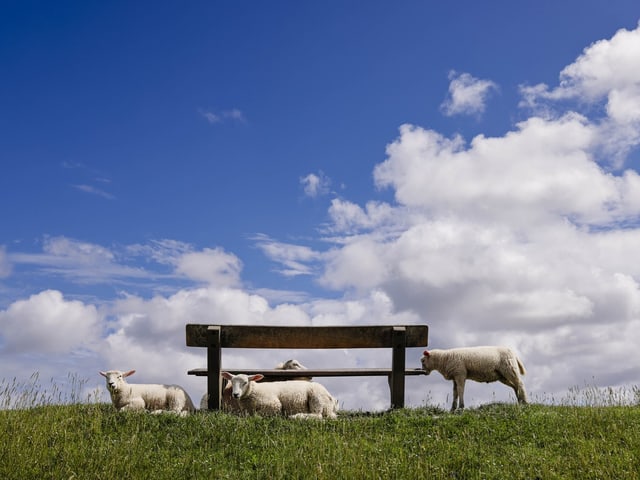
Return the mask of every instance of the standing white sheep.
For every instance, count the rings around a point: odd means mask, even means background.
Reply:
[[[298,418],[336,418],[337,400],[328,392],[324,386],[318,383],[298,380],[262,383],[256,383],[264,378],[262,374],[249,375],[242,374],[234,375],[224,371],[221,375],[231,383],[232,397],[236,399],[242,412],[250,414],[257,414],[266,416],[275,415],[283,415]]]
[[[457,348],[445,350],[425,350],[421,359],[422,366],[427,375],[433,370],[439,371],[446,380],[453,380],[453,402],[451,411],[464,407],[464,388],[466,379],[487,383],[498,381],[513,388],[519,403],[527,404],[527,394],[519,373],[524,375],[526,371],[521,361],[510,348],[495,346]]]
[[[105,371],[99,371],[100,375],[106,378],[106,384],[113,404],[118,411],[125,410],[147,410],[157,414],[166,411],[176,413],[183,416],[195,410],[193,403],[187,392],[181,387],[177,385],[145,384],[128,384],[125,378],[135,374],[135,369],[126,372],[115,370]]]

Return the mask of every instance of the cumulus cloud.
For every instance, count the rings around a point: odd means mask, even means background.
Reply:
[[[546,83],[520,87],[523,97],[521,104],[547,116],[555,112],[553,102],[577,100],[576,108],[603,104],[606,116],[596,124],[602,131],[602,147],[610,162],[616,167],[620,167],[623,157],[640,142],[640,133],[638,127],[640,120],[640,81],[636,69],[637,59],[640,54],[640,28],[630,31],[622,28],[610,39],[599,40],[586,48],[576,60],[561,71],[559,85],[551,89]]]
[[[300,183],[302,186],[306,196],[313,198],[328,194],[330,192],[331,180],[321,171],[317,173],[312,173],[300,178]]]
[[[604,171],[593,158],[592,150],[598,140],[598,131],[583,117],[573,114],[568,114],[556,120],[546,120],[534,117],[517,125],[518,129],[500,138],[475,137],[467,149],[460,138],[448,139],[436,132],[409,125],[400,128],[400,138],[387,147],[388,159],[376,167],[374,176],[379,187],[393,187],[397,201],[403,205],[452,214],[515,222],[530,222],[534,219],[565,217],[583,224],[601,225],[636,217],[640,209],[638,198],[639,177],[635,171],[629,170],[619,177]]]
[[[461,115],[478,115],[483,113],[485,109],[487,100],[490,94],[498,89],[498,85],[489,80],[484,80],[474,77],[468,73],[459,73],[452,70],[449,74],[450,82],[448,96],[441,105],[441,110],[446,116]]]
[[[402,228],[402,219],[397,216],[399,212],[387,203],[374,201],[367,202],[364,208],[352,202],[341,199],[333,199],[328,212],[331,222],[325,229],[328,233],[334,232],[338,232],[342,234],[349,233],[356,233],[363,230],[369,230],[377,229],[381,234],[385,231],[386,227],[392,227],[395,229]]]
[[[176,272],[194,280],[201,281],[214,285],[221,286],[237,286],[240,282],[240,272],[242,268],[242,262],[234,255],[226,252],[220,248],[211,249],[207,247],[201,251],[185,253],[178,258],[176,262]]]
[[[86,305],[76,300],[66,300],[60,291],[53,290],[47,290],[31,296],[27,299],[14,302],[5,310],[0,312],[0,336],[2,340],[1,353],[27,353],[50,354],[70,353],[77,349],[89,346],[99,338],[101,333],[99,323],[101,319],[96,307],[92,305]]]

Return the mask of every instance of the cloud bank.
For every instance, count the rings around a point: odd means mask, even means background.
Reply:
[[[206,352],[184,347],[184,323],[203,322],[312,325],[426,322],[430,327],[433,348],[486,344],[508,344],[520,352],[529,373],[524,379],[532,400],[561,395],[574,385],[618,386],[639,384],[640,280],[640,176],[627,162],[640,139],[640,70],[633,68],[640,53],[640,29],[618,31],[611,39],[597,41],[560,72],[558,85],[519,87],[529,116],[500,137],[453,138],[419,125],[403,124],[386,149],[386,158],[372,170],[375,188],[392,191],[393,202],[371,200],[361,205],[340,197],[332,199],[327,211],[329,222],[320,229],[321,247],[282,242],[263,234],[252,238],[284,276],[308,275],[334,296],[273,303],[243,282],[241,258],[218,247],[198,249],[176,240],[164,240],[119,248],[93,245],[61,237],[48,239],[40,255],[27,255],[0,248],[0,275],[6,283],[19,269],[29,267],[78,282],[121,280],[124,290],[112,301],[73,298],[47,289],[13,302],[0,312],[0,360],[12,371],[47,367],[42,358],[47,355],[62,363],[65,355],[83,355],[87,376],[96,368],[137,368],[140,381],[181,381],[197,399],[206,386],[203,380],[185,377],[186,370],[204,365]],[[229,352],[224,361],[239,367],[271,366],[293,355],[309,366],[384,366],[390,361],[378,352],[282,352]],[[357,392],[339,378],[325,381],[346,408],[381,409],[389,405],[385,379],[361,381]],[[495,84],[462,75],[454,76],[445,113],[483,112],[485,95]],[[407,404],[420,406],[427,399],[445,405],[451,386],[437,375],[408,381]],[[470,404],[511,398],[506,387],[470,384],[467,396]],[[309,196],[322,193],[322,177],[313,174],[300,180]],[[155,289],[148,296],[135,293],[129,285],[145,281]],[[129,267],[133,257],[142,257],[155,268]],[[419,366],[420,352],[410,352],[409,365]]]

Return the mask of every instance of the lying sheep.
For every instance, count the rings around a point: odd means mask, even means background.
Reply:
[[[296,359],[290,359],[286,361],[279,364],[274,368],[280,370],[305,370],[308,368],[303,365]],[[295,380],[299,380],[312,381],[312,376],[304,377],[272,377],[274,376],[263,379],[266,381],[280,381]]]
[[[222,410],[229,412],[239,412],[240,410],[237,399],[231,397],[231,384],[227,382],[222,393]],[[295,359],[290,359],[276,365],[275,369],[282,370],[306,370],[305,366]],[[303,380],[311,381],[312,377],[270,377],[264,379],[269,382],[276,381]],[[204,393],[200,402],[200,409],[204,410],[208,409],[208,393]]]
[[[232,398],[231,393],[231,386],[228,382],[224,387],[222,392],[221,407],[222,410],[231,413],[240,411],[237,399]],[[208,392],[205,392],[201,398],[200,403],[200,410],[208,410],[208,401],[209,397]]]
[[[232,390],[232,397],[236,399],[243,413],[256,414],[267,416],[274,415],[283,415],[295,418],[336,418],[337,400],[319,383],[295,380],[279,382],[255,383],[265,378],[260,374],[250,376],[243,374],[234,375],[227,372],[222,372],[222,376],[230,382]]]
[[[113,404],[118,411],[131,410],[147,410],[157,414],[166,411],[176,413],[183,416],[195,410],[193,403],[187,392],[181,387],[177,385],[143,384],[128,384],[125,379],[134,374],[135,370],[124,372],[116,370],[100,371],[100,375],[106,378],[106,384]]]
[[[464,408],[464,386],[467,379],[486,383],[499,381],[513,388],[519,403],[527,404],[527,396],[524,385],[519,375],[527,373],[521,361],[512,350],[506,347],[490,346],[480,347],[458,348],[446,350],[425,350],[421,359],[422,366],[427,375],[433,370],[439,371],[446,380],[453,380],[453,403],[450,411]]]

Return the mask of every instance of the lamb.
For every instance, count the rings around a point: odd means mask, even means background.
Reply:
[[[231,384],[227,383],[222,392],[222,410],[229,412],[239,412],[240,408],[238,404],[238,400],[231,397]],[[275,369],[282,370],[306,370],[305,366],[295,359],[290,359],[276,365]],[[205,392],[201,398],[200,403],[200,409],[204,410],[208,409],[208,393]],[[264,381],[285,381],[292,380],[292,377],[269,377]],[[312,377],[295,377],[294,380],[302,380],[311,381]]]
[[[290,359],[286,361],[278,364],[274,369],[283,370],[305,370],[308,368],[303,365],[296,359]],[[309,376],[308,377],[269,377],[268,381],[277,381],[298,380],[302,380],[311,381],[313,377]]]
[[[499,381],[513,389],[519,403],[524,404],[528,402],[524,385],[518,373],[525,375],[526,371],[521,361],[510,348],[495,346],[457,348],[445,350],[425,350],[421,359],[422,367],[427,375],[433,370],[439,371],[446,380],[453,380],[453,403],[450,411],[464,408],[464,386],[467,379],[485,383]]]
[[[106,384],[113,404],[118,411],[137,410],[146,410],[156,414],[168,411],[184,417],[195,410],[193,403],[187,392],[181,387],[177,385],[145,384],[128,384],[125,378],[134,374],[135,370],[126,371],[110,370],[105,372],[99,371],[100,375],[106,378]]]
[[[336,399],[319,383],[298,380],[263,383],[256,383],[264,378],[262,374],[249,375],[242,374],[234,375],[223,371],[221,375],[231,383],[232,391],[232,397],[236,399],[243,413],[267,416],[276,415],[283,415],[295,418],[336,418],[338,405]]]
[[[231,386],[228,382],[224,387],[222,392],[221,407],[222,410],[231,413],[240,411],[237,399],[232,398],[231,393]],[[205,392],[201,398],[200,403],[200,410],[208,410],[208,401],[209,397],[208,392]]]

